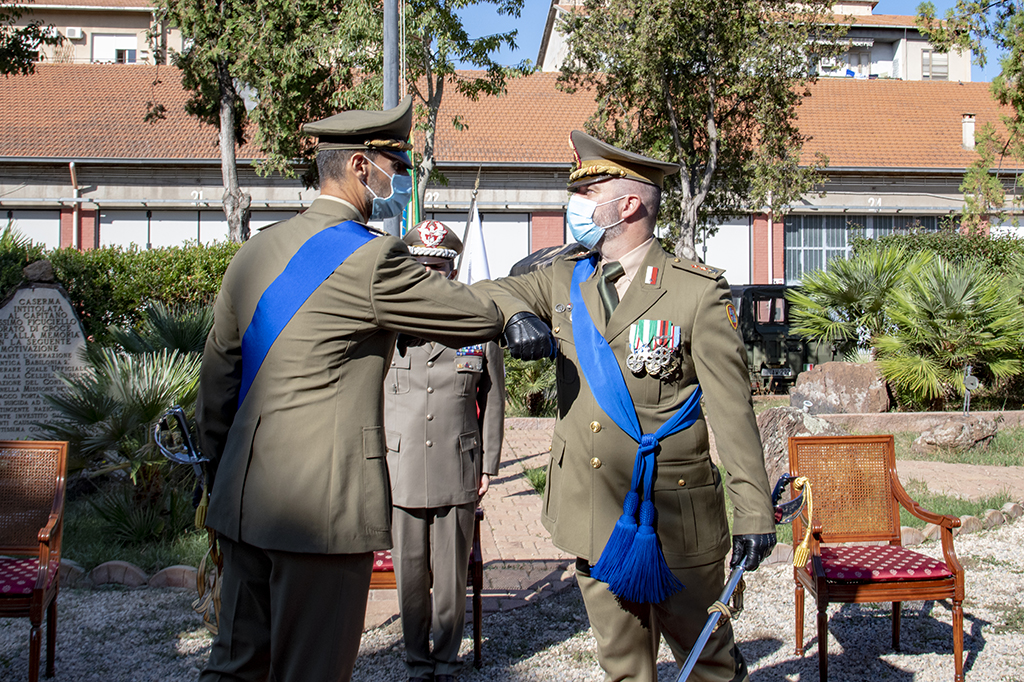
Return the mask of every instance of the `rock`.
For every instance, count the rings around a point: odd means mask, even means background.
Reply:
[[[108,561],[96,567],[90,574],[90,578],[94,585],[107,584],[111,583],[124,585],[130,587],[138,587],[147,585],[148,577],[142,570],[132,564],[122,561]]]
[[[924,532],[920,529],[912,527],[903,526],[901,528],[902,546],[913,546],[922,544],[924,542],[925,538]]]
[[[38,260],[23,268],[22,273],[24,277],[29,283],[38,282],[53,283],[55,279],[53,268],[51,263],[47,260]]]
[[[769,556],[765,561],[765,565],[778,564],[783,564],[787,563],[792,564],[793,558],[793,547],[789,544],[777,544]]]
[[[983,523],[986,528],[991,528],[1002,525],[1006,522],[1006,518],[1000,510],[990,509],[985,512],[983,519]]]
[[[151,587],[168,587],[189,588],[196,591],[198,570],[196,568],[184,565],[177,565],[161,569],[149,579],[148,584]]]
[[[792,436],[817,436],[848,435],[845,430],[795,408],[789,407],[779,407],[766,410],[756,417],[763,445],[766,468],[770,485],[774,485],[778,478],[789,471],[788,458],[788,439]]]
[[[959,452],[978,446],[987,447],[998,431],[996,420],[977,414],[952,414],[944,422],[925,432],[911,444],[911,453],[929,455],[939,451]]]
[[[879,372],[875,363],[826,362],[800,374],[790,392],[790,405],[801,410],[808,402],[807,411],[811,414],[835,414],[883,413],[889,411],[890,403],[886,382]]]
[[[985,527],[982,521],[977,517],[969,515],[961,516],[961,525],[958,530],[962,533],[973,533],[984,529]],[[954,532],[958,531],[954,528]]]
[[[1018,518],[1024,513],[1024,509],[1020,504],[1013,502],[1008,502],[1003,506],[1001,510],[1008,519],[1014,519]]]
[[[924,538],[928,540],[938,540],[941,536],[941,527],[935,524],[927,523],[922,533]]]
[[[60,587],[74,587],[82,585],[86,579],[86,574],[83,567],[78,563],[68,559],[62,558],[60,564],[59,571]]]

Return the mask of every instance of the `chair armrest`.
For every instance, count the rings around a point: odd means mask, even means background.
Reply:
[[[46,525],[42,528],[40,530],[38,534],[38,541],[42,544],[49,545],[54,531],[61,518],[62,512],[55,513],[51,512]]]
[[[908,510],[914,516],[925,521],[942,527],[946,529],[958,528],[961,524],[960,518],[954,516],[938,514],[924,509],[917,502],[912,499],[903,487],[894,471],[890,471],[890,476],[893,486],[893,493],[902,506]]]

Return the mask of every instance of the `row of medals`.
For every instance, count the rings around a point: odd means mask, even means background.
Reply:
[[[626,359],[626,366],[634,375],[639,376],[645,372],[655,378],[669,375],[675,370],[678,362],[674,352],[679,347],[680,331],[673,323],[662,320],[640,320],[630,326],[630,352]]]

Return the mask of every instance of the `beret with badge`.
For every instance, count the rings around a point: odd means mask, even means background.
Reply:
[[[666,162],[617,148],[579,130],[575,130],[570,133],[570,144],[574,152],[575,160],[575,167],[569,178],[569,186],[570,190],[595,182],[616,178],[626,178],[654,185],[660,188],[664,188],[664,177],[679,171],[679,164]]]
[[[412,125],[412,97],[406,96],[396,107],[383,111],[353,110],[345,111],[321,120],[304,124],[301,130],[306,134],[320,138],[317,151],[340,149],[373,150],[389,154],[411,168],[412,164],[408,153],[413,147],[408,141]]]
[[[408,247],[413,256],[420,256],[453,259],[462,254],[463,244],[460,238],[442,222],[433,220],[427,220],[418,224],[404,236],[403,241]]]

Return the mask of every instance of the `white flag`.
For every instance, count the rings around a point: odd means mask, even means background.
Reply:
[[[489,269],[481,222],[475,200],[473,200],[463,238],[464,247],[457,278],[459,282],[470,284],[482,280],[491,279]]]

